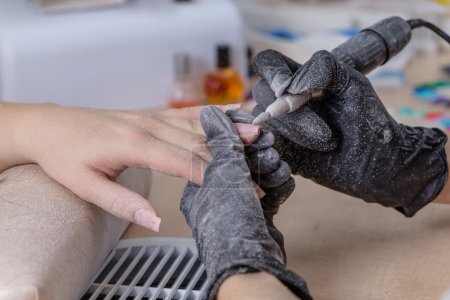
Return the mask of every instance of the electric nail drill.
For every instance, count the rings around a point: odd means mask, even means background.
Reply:
[[[433,31],[445,40],[450,43],[450,36],[436,26],[426,21],[419,19],[405,20],[399,17],[390,17],[380,21],[372,26],[362,30],[355,36],[346,41],[330,52],[341,62],[350,66],[363,74],[367,74],[379,66],[384,64],[403,49],[409,42],[411,38],[411,31],[416,28],[421,27],[426,27]],[[261,124],[272,118],[294,111],[313,98],[320,97],[323,93],[321,91],[311,94],[302,94],[296,95],[285,93],[278,98],[262,113],[254,119],[253,124]]]

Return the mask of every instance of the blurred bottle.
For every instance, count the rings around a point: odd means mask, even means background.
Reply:
[[[255,72],[253,66],[253,50],[249,45],[247,48],[247,65],[248,83],[245,100],[253,100],[252,89],[256,84],[260,78]]]
[[[192,76],[191,65],[191,61],[189,55],[185,54],[176,54],[174,58],[175,70],[175,81],[173,87],[171,91],[171,96],[169,102],[169,106],[172,108],[181,108],[200,105],[202,104],[198,93],[196,87],[195,82]]]
[[[239,103],[243,101],[245,94],[245,88],[243,82],[238,73],[231,65],[230,48],[228,45],[219,45],[217,48],[217,70],[214,72],[207,75],[205,79],[204,86],[205,93],[208,103],[213,105],[220,104]]]

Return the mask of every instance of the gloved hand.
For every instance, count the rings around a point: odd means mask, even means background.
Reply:
[[[278,212],[279,206],[284,203],[295,189],[295,182],[291,175],[291,171],[288,164],[280,159],[278,152],[273,148],[275,137],[269,130],[262,129],[256,141],[244,147],[253,182],[254,181],[265,192],[265,196],[260,199],[266,223],[269,233],[279,246],[283,254],[284,264],[286,263],[286,256],[284,244],[284,238],[282,234],[275,226],[273,220],[274,215]],[[229,110],[225,113],[234,123],[243,124],[251,124],[255,117],[250,114],[239,110]]]
[[[389,115],[367,78],[352,68],[337,61],[335,57],[326,51],[316,52],[309,61],[302,66],[292,60],[273,50],[266,50],[257,55],[254,62],[254,69],[263,79],[254,87],[253,94],[257,104],[252,114],[258,115],[282,93],[305,94],[322,91],[323,96],[312,100],[294,112],[269,121],[268,125],[280,135],[275,145],[283,160],[287,161],[294,174],[299,174],[320,184],[341,192],[389,207],[393,207],[409,217],[413,215],[437,196],[447,181],[448,171],[444,145],[448,138],[441,130],[418,127],[411,127],[399,124]]]
[[[260,201],[257,197],[246,161],[244,146],[240,140],[234,125],[228,117],[215,107],[206,107],[201,114],[201,120],[213,158],[205,173],[202,187],[190,182],[186,187],[181,202],[181,209],[187,221],[193,232],[201,260],[205,264],[209,284],[207,294],[207,299],[214,299],[219,287],[226,278],[234,274],[263,271],[273,275],[286,285],[293,293],[303,299],[311,299],[306,284],[302,278],[286,268],[282,262],[283,256],[279,246],[271,237],[268,231]]]

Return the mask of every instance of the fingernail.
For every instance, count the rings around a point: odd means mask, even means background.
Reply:
[[[258,135],[260,131],[260,126],[250,124],[238,123],[236,125],[239,133],[245,135]]]
[[[254,182],[253,183],[254,187],[257,195],[259,199],[263,198],[266,194],[265,193],[261,188],[259,185]]]
[[[240,135],[240,138],[242,142],[245,146],[251,145],[254,141],[255,140],[257,140],[252,136]]]
[[[151,211],[147,209],[139,209],[135,212],[134,219],[135,223],[136,223],[148,229],[152,230],[156,232],[159,232],[160,222],[161,224],[161,219],[158,217]]]

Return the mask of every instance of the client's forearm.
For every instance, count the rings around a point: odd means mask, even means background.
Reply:
[[[217,297],[217,300],[237,300],[235,299],[244,300],[270,300],[277,299],[294,300],[299,299],[282,283],[274,276],[263,272],[253,273],[239,274],[231,276],[225,280],[219,289]]]

